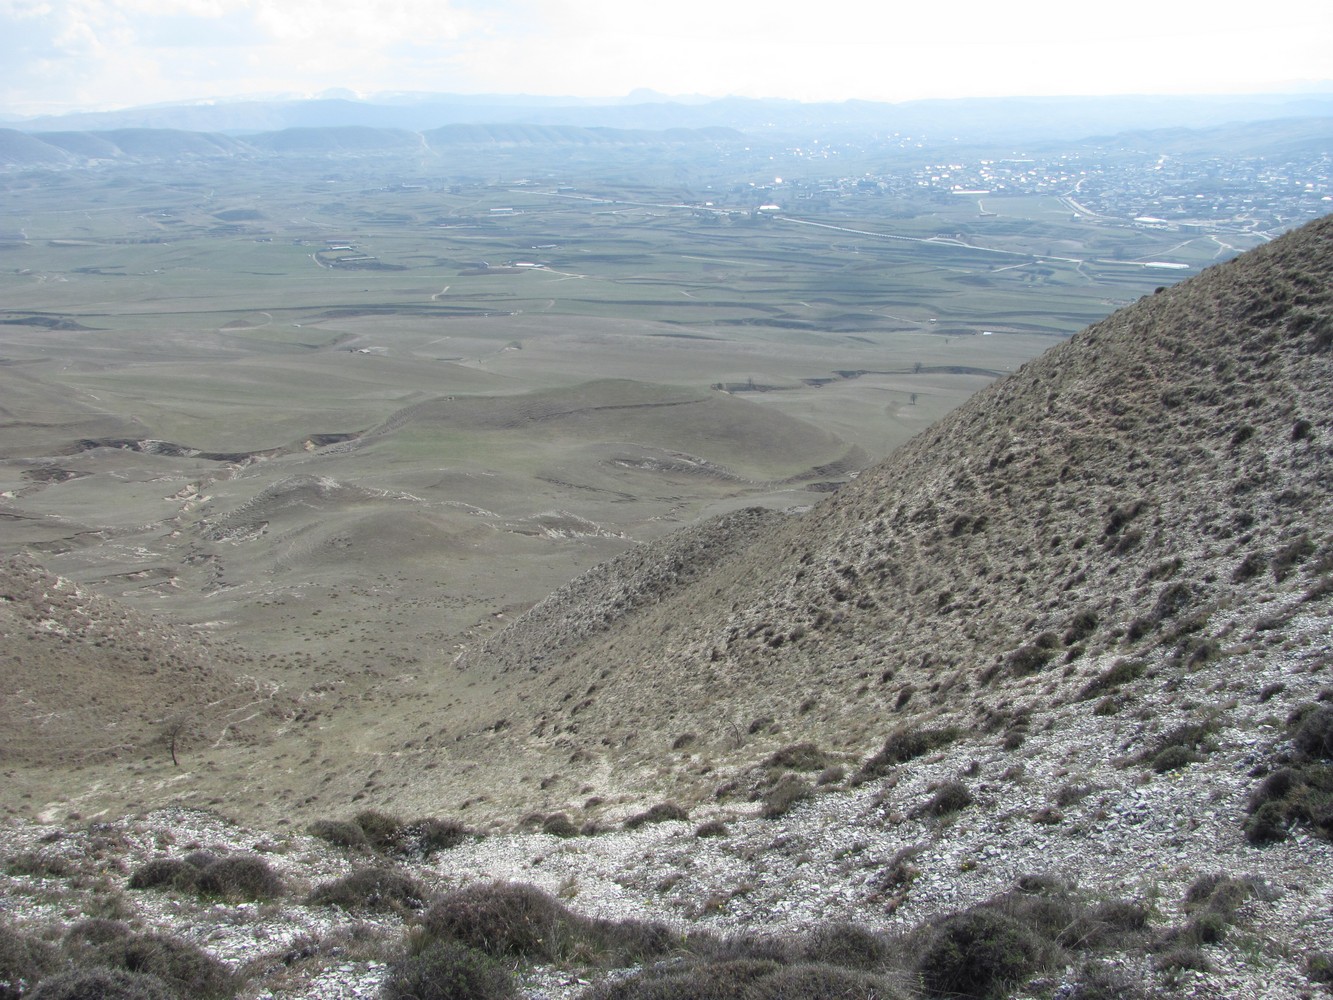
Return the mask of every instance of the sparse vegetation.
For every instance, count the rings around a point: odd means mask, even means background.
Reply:
[[[381,990],[382,1000],[507,1000],[517,995],[512,977],[506,969],[486,954],[454,941],[429,940],[422,946],[391,963]]]
[[[196,884],[199,895],[229,902],[263,902],[281,897],[285,892],[285,887],[281,879],[264,859],[253,855],[236,854],[223,857],[201,870]]]
[[[856,776],[856,781],[862,782],[887,774],[893,767],[948,745],[961,736],[961,730],[955,726],[935,728],[900,727],[891,733],[881,750],[865,761]]]
[[[428,909],[421,924],[427,939],[458,942],[497,958],[509,958],[558,964],[621,964],[664,955],[677,946],[677,938],[665,926],[632,920],[610,921],[583,917],[571,911],[554,897],[529,885],[497,882],[449,892]]]
[[[673,821],[685,821],[689,819],[688,811],[679,805],[670,802],[656,804],[643,812],[635,814],[626,819],[623,824],[626,829],[634,829],[646,824]]]
[[[801,802],[811,798],[814,793],[813,787],[808,781],[789,773],[782,776],[764,796],[762,814],[766,819],[775,819],[784,815]]]
[[[311,893],[308,900],[312,905],[336,906],[348,911],[358,911],[400,913],[422,909],[425,905],[428,893],[419,881],[402,872],[386,868],[370,868],[359,870],[334,881],[319,885]]]
[[[1284,840],[1293,824],[1303,824],[1315,835],[1327,838],[1333,837],[1333,707],[1318,703],[1305,705],[1293,712],[1288,721],[1288,731],[1293,748],[1290,753],[1276,756],[1274,769],[1270,770],[1250,795],[1244,829],[1249,842],[1260,844]]]

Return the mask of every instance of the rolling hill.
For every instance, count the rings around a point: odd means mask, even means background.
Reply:
[[[458,656],[413,667],[335,696],[311,683],[311,711],[252,696],[242,717],[254,734],[219,747],[197,742],[179,775],[161,760],[161,721],[175,704],[229,730],[236,679],[267,668],[236,653],[193,654],[175,632],[95,603],[26,561],[8,564],[0,605],[8,666],[6,764],[12,787],[70,804],[208,804],[285,832],[273,855],[330,867],[297,825],[363,810],[461,816],[479,836],[441,858],[405,861],[439,890],[520,878],[603,914],[647,914],[670,923],[684,960],[578,994],[586,998],[699,995],[652,979],[711,960],[715,979],[796,964],[779,939],[736,938],[700,959],[694,930],[833,928],[853,946],[836,963],[890,977],[852,996],[1158,996],[1162,990],[1268,999],[1306,994],[1328,981],[1333,820],[1333,646],[1333,217],[1326,217],[1113,314],[977,395],[894,454],[801,515],[743,510],[637,547],[592,570]],[[460,420],[538,433],[625,405],[626,387],[611,381],[511,406],[443,401],[401,413],[403,427]],[[246,517],[386,500],[328,478],[291,477],[214,526],[248,532]],[[1011,936],[1034,956],[1011,975],[995,973],[986,933],[1019,935],[1005,906],[1074,951],[1111,930],[1126,935],[1106,959],[1067,961]],[[121,851],[142,858],[145,843],[254,842],[179,812],[139,819]],[[956,947],[971,963],[969,986],[938,978],[923,955]],[[79,851],[80,835],[15,824],[15,838]],[[139,734],[110,762],[97,722]],[[1103,906],[1092,923],[1066,921],[1074,898]],[[713,406],[659,389],[653,403]],[[10,791],[4,805],[25,817],[32,804]],[[45,761],[41,739],[73,750]],[[583,984],[564,980],[549,995],[572,996]],[[76,674],[37,668],[68,658]],[[112,639],[96,622],[124,621]]]

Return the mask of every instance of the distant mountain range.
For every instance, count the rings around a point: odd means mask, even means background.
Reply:
[[[424,132],[355,125],[289,128],[239,137],[223,133],[189,131],[171,128],[128,128],[103,131],[57,131],[32,134],[12,129],[0,129],[0,165],[23,167],[68,167],[101,163],[176,162],[206,159],[259,159],[277,155],[298,155],[327,157],[385,155],[433,151],[461,145],[515,145],[630,146],[741,141],[744,134],[728,128],[645,130],[521,124],[454,124]]]
[[[242,135],[296,128],[363,127],[421,132],[449,125],[516,124],[658,131],[720,127],[775,134],[828,130],[828,134],[869,131],[923,136],[933,141],[1066,140],[1135,129],[1202,128],[1233,122],[1333,115],[1333,94],[1160,97],[1084,97],[927,100],[894,104],[863,101],[820,103],[729,97],[715,100],[667,98],[643,92],[624,102],[596,102],[527,96],[426,94],[384,96],[365,101],[330,97],[306,100],[248,100],[156,106],[25,119],[0,118],[16,128],[32,133],[153,128]]]
[[[0,128],[0,167],[31,168],[64,168],[115,163],[165,163],[207,160],[264,160],[278,155],[328,158],[430,154],[462,147],[555,147],[642,148],[718,144],[740,145],[756,141],[754,133],[728,125],[677,126],[659,129],[493,121],[449,124],[421,131],[357,124],[296,126],[242,135],[219,131],[199,131],[170,127],[134,127],[40,131]],[[1325,145],[1333,138],[1333,109],[1323,116],[1289,117],[1197,127],[1172,126],[1081,137],[1078,144],[1162,153],[1196,153],[1204,149],[1215,155],[1280,156]]]

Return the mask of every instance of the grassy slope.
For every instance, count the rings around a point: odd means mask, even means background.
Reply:
[[[597,754],[603,738],[620,748],[631,735],[645,774],[662,763],[661,749],[683,731],[710,733],[717,754],[726,756],[727,724],[769,716],[781,723],[781,741],[807,737],[862,750],[880,737],[904,689],[916,692],[899,720],[944,714],[970,725],[1020,704],[1065,699],[1122,657],[1177,671],[1198,656],[1247,655],[1232,618],[1328,614],[1328,574],[1333,563],[1330,504],[1333,358],[1329,345],[1333,222],[1327,219],[1108,318],[978,396],[817,509],[712,568],[706,580],[623,617],[563,661],[544,663],[515,730],[538,728],[547,740]],[[1023,669],[1023,652],[1047,633],[1052,648],[1038,669]],[[561,699],[594,683],[598,689],[589,706]],[[1081,614],[1096,621],[1076,640],[1070,631]],[[491,644],[504,664],[503,636]],[[541,645],[525,631],[523,648]]]

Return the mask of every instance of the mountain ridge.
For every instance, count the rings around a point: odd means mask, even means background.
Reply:
[[[1327,218],[1115,314],[985,390],[836,495],[709,568],[707,594],[679,587],[599,630],[576,650],[557,632],[543,644],[523,622],[522,648],[565,649],[562,663],[542,662],[543,706],[532,711],[532,731],[588,750],[633,735],[646,760],[684,731],[714,731],[768,717],[788,731],[863,753],[883,723],[908,705],[944,712],[966,692],[974,707],[951,714],[984,720],[1018,689],[1041,689],[1045,698],[1069,699],[1125,657],[1186,670],[1239,644],[1220,618],[1227,608],[1262,600],[1262,618],[1327,607],[1333,547],[1327,482],[1333,481],[1333,368],[1329,281],[1333,273],[1333,219]],[[557,694],[593,684],[600,689],[592,704],[557,701]],[[497,666],[512,666],[504,632],[487,644]],[[614,607],[614,594],[585,594],[583,599]]]

